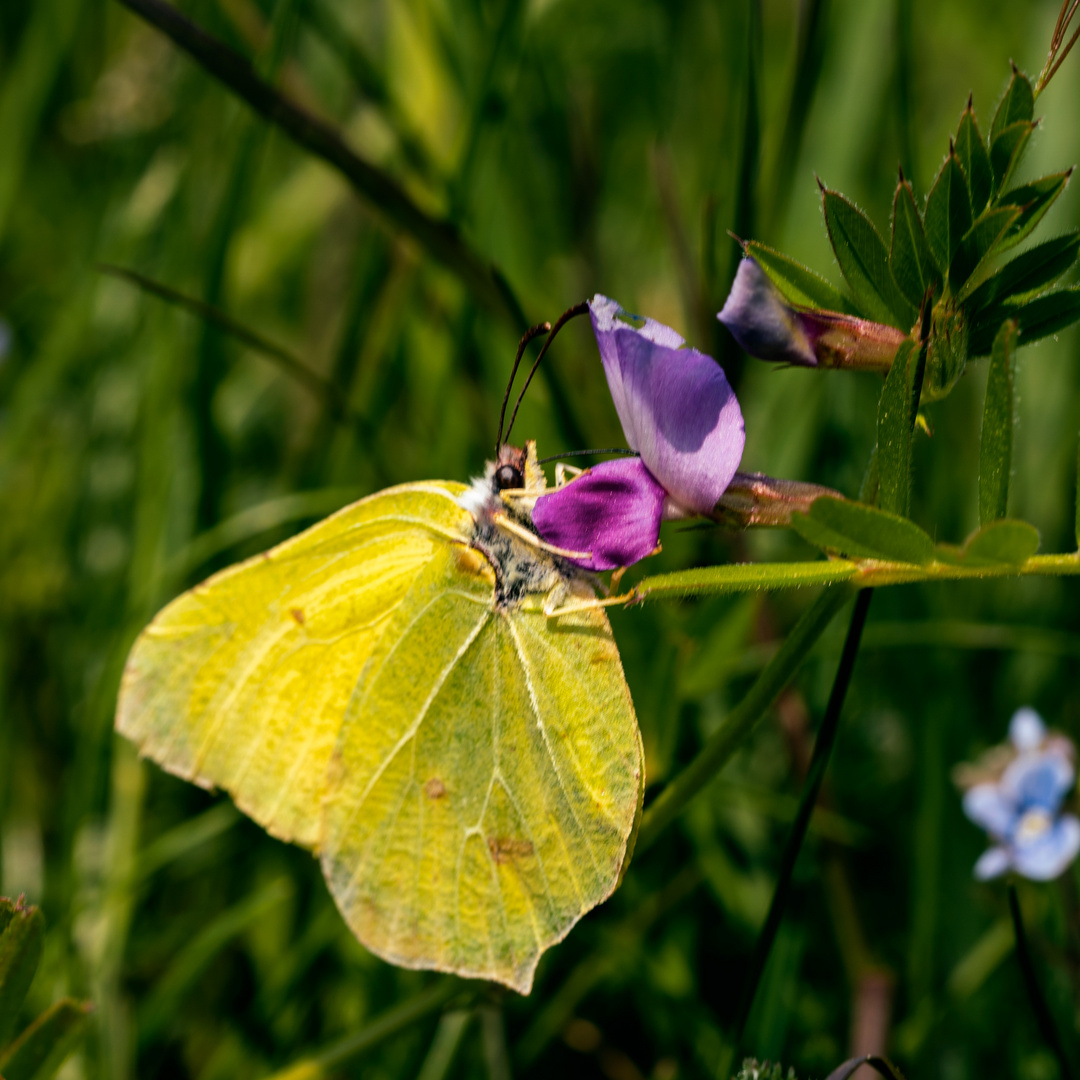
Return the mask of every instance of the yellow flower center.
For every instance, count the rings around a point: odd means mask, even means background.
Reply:
[[[1015,836],[1018,842],[1029,842],[1036,839],[1052,827],[1053,818],[1043,809],[1031,809],[1022,816],[1018,825]]]

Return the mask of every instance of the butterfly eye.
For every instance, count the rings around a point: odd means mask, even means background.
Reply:
[[[495,477],[496,490],[517,489],[523,487],[523,477],[521,471],[515,466],[508,464],[503,464],[496,470]]]

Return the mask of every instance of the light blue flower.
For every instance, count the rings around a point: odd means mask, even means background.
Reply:
[[[996,782],[977,783],[964,794],[963,809],[968,818],[986,830],[996,843],[979,858],[973,872],[979,880],[991,879],[1011,869],[1029,879],[1043,881],[1058,877],[1080,852],[1080,820],[1073,814],[1060,812],[1063,801],[1075,782],[1071,742],[1059,736],[1048,736],[1040,717],[1031,709],[1018,710],[1010,724],[1010,737],[1017,754]]]

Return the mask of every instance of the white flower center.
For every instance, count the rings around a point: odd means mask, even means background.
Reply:
[[[1034,841],[1051,828],[1053,821],[1052,817],[1043,809],[1031,809],[1022,816],[1017,827],[1015,835],[1016,840],[1023,843]]]

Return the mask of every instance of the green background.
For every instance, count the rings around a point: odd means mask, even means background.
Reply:
[[[217,798],[143,765],[110,731],[119,673],[134,633],[174,593],[360,495],[411,478],[468,479],[491,453],[501,398],[520,329],[329,169],[298,149],[113,0],[0,4],[0,319],[9,342],[0,363],[0,892],[42,903],[51,931],[26,1016],[67,991],[96,1003],[92,1034],[64,1077],[263,1077],[354,1033],[434,980],[374,960],[344,930],[311,857],[273,841]],[[886,233],[898,162],[924,197],[971,91],[984,135],[1013,60],[1033,77],[1042,65],[1058,4],[972,0],[642,1],[638,0],[191,0],[180,7],[307,108],[343,127],[357,152],[396,178],[424,211],[457,224],[470,247],[498,267],[530,321],[549,318],[597,291],[669,324],[724,363],[747,418],[744,468],[829,485],[855,497],[874,441],[879,378],[774,368],[742,357],[716,321],[739,253],[727,230],[778,246],[838,283],[813,176],[854,198]],[[985,840],[962,816],[949,769],[1001,739],[1013,709],[1031,703],[1056,727],[1080,735],[1080,585],[1066,579],[903,587],[875,597],[828,781],[743,1046],[820,1077],[847,1056],[858,988],[892,986],[887,1051],[914,1077],[1057,1076],[1026,1005],[1001,886],[976,886],[970,872]],[[500,1026],[514,1076],[714,1077],[800,787],[799,766],[824,707],[842,640],[841,618],[752,741],[660,843],[633,865],[620,891],[542,962],[533,996],[463,993],[469,1020],[449,1076],[497,1074]],[[644,605],[612,616],[645,739],[650,799],[720,722],[814,593]],[[1076,329],[1020,352],[1011,513],[1039,526],[1044,551],[1072,550],[1080,402]],[[938,540],[960,542],[978,523],[978,445],[986,361],[972,364],[953,395],[926,410],[935,434],[916,439],[912,517]],[[565,329],[523,405],[514,436],[537,438],[541,454],[623,442],[587,323]],[[1042,976],[1060,1027],[1076,1039],[1076,886],[1071,870],[1059,884],[1021,888]],[[100,271],[102,262],[129,267],[224,310],[332,381],[348,402],[349,423],[283,368],[192,316]],[[628,575],[734,560],[814,557],[795,534],[666,529],[663,554]],[[1037,176],[1080,162],[1080,57],[1072,56],[1036,106],[1043,120],[1023,172]],[[342,1067],[349,1076],[419,1075],[439,1020],[432,1013]],[[1080,192],[1074,184],[1051,210],[1040,239],[1080,224]]]

